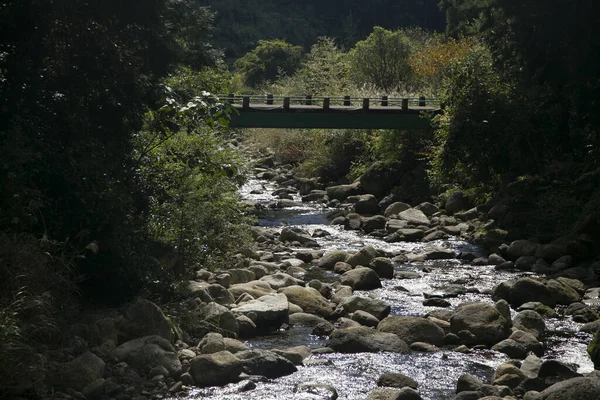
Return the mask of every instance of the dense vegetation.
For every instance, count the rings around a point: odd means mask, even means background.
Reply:
[[[278,157],[297,166],[298,175],[317,176],[325,183],[352,181],[377,165],[391,175],[389,190],[409,203],[445,194],[448,188],[461,187],[476,201],[508,201],[517,211],[498,224],[516,235],[550,240],[564,234],[582,235],[599,249],[600,239],[600,141],[600,55],[599,10],[591,0],[546,2],[443,0],[402,1],[356,1],[160,0],[152,1],[16,0],[3,2],[0,11],[0,152],[0,397],[16,388],[26,390],[44,379],[45,362],[38,349],[59,344],[61,324],[80,308],[118,304],[140,294],[171,300],[177,293],[177,285],[199,267],[224,267],[248,239],[248,220],[236,198],[237,185],[244,180],[244,164],[226,127],[228,110],[211,93],[238,91],[299,95],[391,95],[440,97],[447,107],[428,132],[356,131],[257,131],[249,135],[258,146],[276,149]]]

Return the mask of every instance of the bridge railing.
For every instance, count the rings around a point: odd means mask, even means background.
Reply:
[[[346,107],[354,109],[363,109],[367,110],[374,107],[391,107],[406,109],[419,107],[438,108],[444,108],[439,99],[434,99],[422,97],[414,98],[396,98],[384,96],[380,97],[363,97],[339,96],[335,97],[317,96],[285,96],[263,95],[242,95],[229,94],[217,96],[223,101],[249,109],[254,105],[269,106],[273,106],[273,109],[288,109],[294,106],[306,106],[319,107],[325,109],[332,107]]]

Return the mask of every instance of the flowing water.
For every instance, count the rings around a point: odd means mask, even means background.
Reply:
[[[508,359],[504,354],[481,349],[467,354],[444,350],[434,353],[411,352],[408,356],[391,353],[329,354],[313,355],[313,359],[322,360],[307,366],[298,366],[298,373],[259,384],[250,392],[240,393],[236,383],[220,388],[197,389],[190,393],[188,399],[254,399],[258,400],[277,399],[322,399],[317,394],[294,392],[295,385],[310,382],[334,385],[341,399],[357,400],[365,399],[370,391],[375,388],[378,377],[385,372],[400,372],[417,380],[422,398],[432,400],[453,399],[457,380],[460,375],[467,373],[477,376],[487,382],[497,366]],[[489,293],[496,284],[517,277],[515,273],[497,271],[491,266],[472,266],[455,259],[432,262],[394,265],[397,270],[414,271],[420,275],[419,279],[384,280],[382,288],[366,292],[354,292],[360,296],[379,298],[391,305],[391,315],[410,315],[421,316],[437,308],[422,306],[424,293],[438,293],[452,283],[467,287],[467,293],[448,298],[452,308],[465,301],[480,301],[492,303]],[[300,204],[296,207],[265,211],[259,220],[259,225],[267,227],[297,226],[310,232],[319,229],[328,231],[332,235],[316,239],[325,251],[334,249],[357,250],[368,244],[391,253],[421,253],[434,246],[448,248],[458,252],[479,253],[479,248],[459,240],[448,240],[429,243],[400,243],[388,244],[381,240],[335,226],[330,226],[325,216],[330,211],[317,204]],[[577,364],[580,372],[590,372],[594,368],[585,350],[591,336],[577,333],[580,325],[565,319],[550,319],[545,321],[547,326],[546,343],[549,347],[544,357]],[[294,328],[265,337],[259,337],[246,341],[247,347],[264,349],[283,348],[304,345],[314,348],[325,347],[325,339],[310,335],[311,328]],[[270,194],[275,188],[267,183],[253,180],[241,189],[242,197],[259,203],[266,207],[277,200]]]

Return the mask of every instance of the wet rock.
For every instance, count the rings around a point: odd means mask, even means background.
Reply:
[[[423,342],[442,347],[445,334],[442,328],[430,321],[424,318],[407,316],[392,316],[384,319],[378,324],[377,331],[393,333],[410,345],[415,342]]]
[[[330,336],[333,332],[335,328],[332,324],[326,321],[317,324],[312,331],[311,334],[315,336],[322,337]]]
[[[485,344],[490,346],[508,337],[510,333],[510,324],[495,307],[484,303],[468,303],[460,306],[450,320],[451,328],[451,332],[460,335],[459,333],[466,330],[474,335],[474,342],[464,342],[468,345]]]
[[[529,302],[539,302],[549,307],[554,308],[556,305],[556,300],[549,288],[541,281],[525,277],[517,280],[509,290],[508,298],[504,298],[510,303],[513,308],[517,308],[523,304]]]
[[[600,380],[596,378],[589,378],[581,377],[566,380],[555,384],[540,393],[539,400],[569,400],[592,399],[600,398]]]
[[[300,394],[305,393],[311,396],[316,396],[320,400],[334,400],[338,399],[338,393],[334,386],[327,384],[316,382],[308,382],[299,384],[294,387],[294,393],[298,393]]]
[[[577,373],[578,366],[575,364],[566,363],[558,360],[544,360],[537,375],[541,378],[554,377],[559,377],[563,379],[573,378],[581,375]]]
[[[163,337],[169,342],[173,342],[176,336],[175,328],[172,322],[168,319],[157,305],[145,299],[139,299],[126,307],[122,317],[117,323],[117,328],[120,342],[122,342],[141,337],[157,335]]]
[[[400,389],[390,389],[384,388],[380,389],[376,389],[370,392],[366,400],[421,400],[421,397],[417,391],[408,387]]]
[[[182,367],[178,356],[171,343],[162,337],[158,336],[148,336],[129,341],[122,344],[116,348],[115,353],[118,360],[125,362],[133,368],[146,374],[154,367],[162,366],[173,376],[180,374]]]
[[[381,300],[377,299],[355,296],[350,296],[342,300],[338,305],[347,314],[361,310],[367,312],[380,320],[388,316],[391,309],[389,305]]]
[[[279,238],[283,242],[297,242],[304,246],[311,247],[319,247],[318,243],[305,231],[301,229],[292,227],[287,227],[283,229]]]
[[[355,268],[351,265],[345,262],[337,262],[334,266],[333,268],[334,272],[341,275],[342,274]]]
[[[564,284],[557,280],[551,279],[545,284],[550,291],[551,295],[557,304],[562,305],[568,305],[572,303],[577,302],[581,300],[581,295],[575,290],[569,286]]]
[[[419,273],[412,271],[396,271],[394,275],[394,278],[399,280],[406,279],[418,279],[422,277]]]
[[[598,320],[584,324],[580,329],[580,332],[584,332],[586,333],[593,334],[600,330],[600,319],[598,319]]]
[[[506,354],[511,358],[520,359],[524,359],[531,352],[540,356],[543,354],[543,346],[532,334],[517,330],[511,334],[509,338],[499,342],[492,347],[493,350]]]
[[[201,355],[193,359],[190,364],[191,368],[190,373],[196,385],[200,387],[217,386],[222,386],[237,381],[239,376],[243,371],[242,361],[228,351],[222,351],[216,353],[205,355]]]
[[[369,290],[376,289],[382,287],[379,277],[372,269],[364,267],[359,267],[347,272],[343,274],[340,278],[340,284],[349,286],[355,290]]]
[[[378,252],[371,246],[365,246],[357,252],[351,255],[347,258],[346,262],[354,267],[361,266],[368,266],[372,260],[378,257]]]
[[[539,357],[534,354],[529,354],[522,363],[520,369],[527,378],[532,379],[537,378],[543,362]]]
[[[398,214],[399,219],[404,220],[415,225],[420,225],[429,226],[430,222],[426,215],[421,211],[413,208],[403,211]]]
[[[339,250],[333,250],[335,251],[330,251],[326,253],[319,261],[318,266],[325,269],[333,269],[336,263],[341,262],[345,262],[348,257],[347,252]]]
[[[68,363],[56,364],[48,371],[48,383],[57,388],[67,389],[72,388],[80,391],[89,385],[102,378],[105,370],[105,362],[100,358],[94,354],[88,351]],[[159,337],[161,340],[166,341],[163,337]]]
[[[488,258],[488,263],[491,265],[498,265],[503,264],[507,262],[504,258],[499,255],[495,253],[492,253]]]
[[[360,182],[356,182],[348,185],[342,185],[327,187],[326,190],[328,198],[332,199],[336,199],[341,201],[345,200],[349,196],[356,195],[361,193]]]
[[[514,327],[520,330],[531,334],[539,340],[544,337],[545,329],[545,324],[543,319],[537,312],[530,310],[525,310],[520,312],[514,317],[513,322]]]
[[[241,361],[242,367],[244,372],[250,375],[260,375],[272,379],[291,374],[297,371],[297,369],[294,364],[285,358],[270,351],[255,349],[237,353],[236,355]]]
[[[247,338],[254,337],[257,332],[256,324],[251,319],[244,315],[235,317],[238,324],[239,330],[239,336],[242,338]]]
[[[392,235],[387,237],[388,242],[398,242],[402,241],[409,242],[416,242],[422,240],[425,236],[425,232],[420,229],[410,229],[407,228],[403,229],[399,229]],[[392,241],[392,236],[394,237]]]
[[[378,386],[399,388],[408,387],[414,389],[418,389],[418,383],[413,379],[403,374],[399,373],[385,373],[378,378],[377,384]]]
[[[281,293],[285,294],[289,302],[298,305],[307,313],[315,314],[327,318],[332,314],[333,309],[324,297],[318,291],[313,288],[296,286],[292,286],[280,289]]]
[[[438,248],[434,248],[434,249],[429,250],[424,254],[426,260],[438,260],[453,259],[456,257],[454,251],[453,251],[449,249]]]
[[[235,284],[230,287],[229,290],[232,293],[236,299],[240,296],[246,293],[250,295],[254,298],[259,298],[265,295],[272,294],[276,293],[267,282],[257,280],[241,284]]]
[[[428,343],[420,342],[415,342],[410,344],[410,349],[417,352],[421,352],[430,353],[437,352],[440,350],[438,347]]]
[[[452,306],[451,305],[451,303],[441,298],[431,298],[424,300],[423,305],[423,306],[434,307],[443,307],[443,308]]]
[[[376,257],[367,265],[375,271],[380,278],[385,279],[392,279],[394,274],[394,268],[392,263],[390,259],[383,257]]]
[[[370,328],[364,327],[353,327],[355,328],[339,329],[335,330],[330,337],[327,346],[338,352],[345,353],[374,352],[378,352],[385,351],[406,354],[411,353],[407,343],[392,333],[380,332]]]
[[[379,207],[378,202],[375,196],[371,194],[367,194],[361,195],[356,196],[357,200],[354,204],[354,211],[359,214],[364,215],[376,215],[379,211]]]
[[[308,327],[314,327],[323,322],[328,322],[324,319],[316,315],[305,313],[296,313],[289,316],[289,324],[293,326]]]
[[[457,385],[456,393],[467,392],[477,392],[483,386],[483,382],[475,376],[468,374],[463,374],[458,378]]]
[[[544,317],[551,318],[555,318],[559,315],[551,308],[539,302],[527,302],[518,307],[517,311],[531,310],[536,312]]]

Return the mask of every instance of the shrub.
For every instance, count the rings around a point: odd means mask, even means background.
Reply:
[[[293,74],[300,66],[302,49],[300,46],[294,46],[282,40],[261,40],[256,48],[246,54],[235,62],[236,71],[244,77],[245,84],[252,87],[256,87],[266,81],[272,81],[282,74],[289,75]]]

